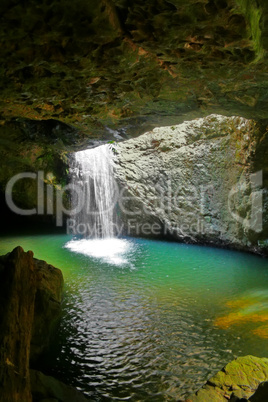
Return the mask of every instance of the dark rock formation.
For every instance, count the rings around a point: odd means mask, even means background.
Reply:
[[[32,251],[25,253],[21,247],[17,247],[13,252],[0,258],[0,364],[0,402],[27,402],[32,400],[31,396],[29,370],[29,362],[31,333],[34,314],[34,304],[37,280]]]
[[[0,402],[27,402],[32,400],[30,384],[29,366],[30,350],[35,359],[48,345],[49,336],[59,312],[63,280],[61,271],[42,261],[34,259],[31,251],[25,253],[21,247],[17,247],[10,253],[0,258]]]
[[[251,356],[243,356],[245,357],[240,357],[228,364],[219,372],[213,377],[209,379],[203,387],[193,395],[189,396],[185,402],[206,402],[211,401],[215,402],[238,401],[248,400],[253,401],[265,401],[268,399],[256,399],[261,392],[266,392],[266,394],[261,394],[267,396],[267,386],[266,391],[259,385],[263,382],[268,380],[268,359]]]
[[[213,114],[203,119],[198,119],[175,126],[156,128],[152,131],[141,136],[116,145],[115,174],[124,190],[120,207],[128,234],[143,236],[169,235],[178,240],[228,246],[258,252],[267,252],[268,225],[267,218],[268,194],[268,179],[266,163],[268,148],[265,133],[252,121],[237,117],[229,118]],[[256,165],[260,170],[257,174]]]
[[[81,393],[74,388],[63,383],[50,376],[47,376],[40,372],[35,370],[30,370],[31,386],[32,394],[33,398],[33,402],[43,402],[47,401],[54,402],[84,402],[89,401]]]
[[[51,339],[53,336],[61,311],[61,306],[63,286],[63,279],[62,272],[58,269],[48,264],[44,261],[34,259],[34,262],[38,279],[36,292],[34,310],[34,317],[32,331],[30,358],[31,362],[36,361],[40,355],[42,355],[49,347]]]

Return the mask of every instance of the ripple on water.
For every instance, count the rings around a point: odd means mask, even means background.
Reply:
[[[268,356],[268,347],[265,339],[253,333],[244,322],[230,321],[229,314],[242,309],[246,318],[265,310],[268,284],[267,263],[253,256],[221,250],[135,239],[117,239],[110,241],[69,241],[62,251],[63,264],[67,261],[72,263],[66,280],[62,322],[55,344],[56,349],[53,355],[48,356],[47,368],[55,363],[54,374],[80,389],[94,401],[170,401],[182,399],[202,385],[209,377],[238,355],[249,354]],[[226,327],[217,324],[227,322],[231,324]],[[260,327],[258,332],[263,334],[266,328]]]
[[[64,343],[67,347],[60,351],[60,359],[65,361],[70,368],[71,378],[76,378],[75,385],[82,389],[88,396],[96,396],[96,388],[98,397],[119,400],[162,400],[191,392],[207,378],[207,371],[219,366],[219,357],[211,344],[211,334],[207,334],[201,326],[196,323],[193,315],[188,312],[186,305],[182,303],[177,311],[169,311],[165,308],[161,313],[156,300],[152,303],[136,294],[129,296],[127,303],[122,303],[122,300],[114,295],[113,301],[100,299],[98,294],[92,295],[93,299],[88,307],[88,296],[85,291],[86,284],[81,284],[80,298],[74,298],[72,308],[66,305],[65,310],[67,326],[61,328],[62,334],[68,335]],[[68,299],[68,291],[66,297]]]

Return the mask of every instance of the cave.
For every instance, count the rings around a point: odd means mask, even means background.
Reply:
[[[266,0],[76,0],[44,0],[36,1],[2,0],[0,32],[0,203],[2,214],[0,234],[0,402],[52,402],[129,400],[134,401],[184,401],[267,400],[268,362],[268,262],[268,95],[268,5]]]

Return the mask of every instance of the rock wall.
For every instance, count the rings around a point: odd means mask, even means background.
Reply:
[[[61,313],[61,305],[63,289],[63,276],[61,271],[53,266],[46,263],[45,261],[34,259],[35,266],[38,280],[37,284],[34,309],[34,316],[30,352],[30,358],[31,362],[35,362],[50,346],[54,332]]]
[[[156,237],[161,236],[170,236],[180,241],[204,243],[231,247],[263,253],[267,252],[268,227],[267,220],[267,136],[264,129],[258,127],[254,121],[239,117],[226,117],[218,115],[211,115],[207,117],[185,122],[181,125],[157,128],[136,138],[118,144],[115,149],[115,174],[120,186],[119,208],[127,233],[132,235]]]
[[[33,258],[33,252],[29,251],[25,253],[21,247],[17,247],[11,253],[0,257],[0,402],[32,402],[29,365],[30,351],[35,359],[47,347],[53,324],[59,313],[62,291],[63,279],[61,271],[44,262]]]
[[[266,0],[127,0],[78,0],[74,2],[67,0],[39,0],[38,5],[35,0],[24,2],[3,0],[0,4],[1,23],[0,28],[0,64],[1,68],[0,123],[11,117],[26,117],[32,120],[57,119],[87,132],[89,136],[94,135],[92,124],[96,118],[101,123],[124,127],[134,124],[139,131],[139,125],[162,120],[164,116],[177,118],[188,111],[197,112],[223,110],[256,118],[267,118],[267,93],[268,5]]]
[[[35,273],[33,257],[33,252],[24,253],[22,249],[18,247],[11,253],[7,256],[1,257],[0,264],[0,323],[0,402],[27,402],[32,400],[30,386],[29,363],[31,332],[34,313],[34,303],[37,279]]]

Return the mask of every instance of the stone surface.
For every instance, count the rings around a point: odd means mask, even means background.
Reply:
[[[253,121],[238,117],[229,118],[217,115],[211,115],[206,118],[185,122],[181,125],[157,128],[137,138],[120,143],[115,148],[115,174],[121,186],[124,190],[122,204],[120,209],[128,234],[154,237],[156,235],[170,236],[178,240],[228,246],[258,252],[267,252],[268,227],[267,222],[267,137]]]
[[[213,377],[209,379],[205,385],[195,394],[188,397],[185,402],[226,402],[227,400],[236,401],[242,400],[242,398],[248,399],[251,396],[250,400],[254,401],[255,395],[253,396],[260,383],[268,379],[268,358],[260,358],[252,356],[243,356],[245,357],[240,357],[228,364],[219,372]],[[262,399],[263,402],[267,399]]]
[[[74,388],[63,383],[50,376],[47,376],[40,372],[35,370],[30,370],[31,382],[31,386],[33,398],[33,402],[85,402],[89,400]]]

